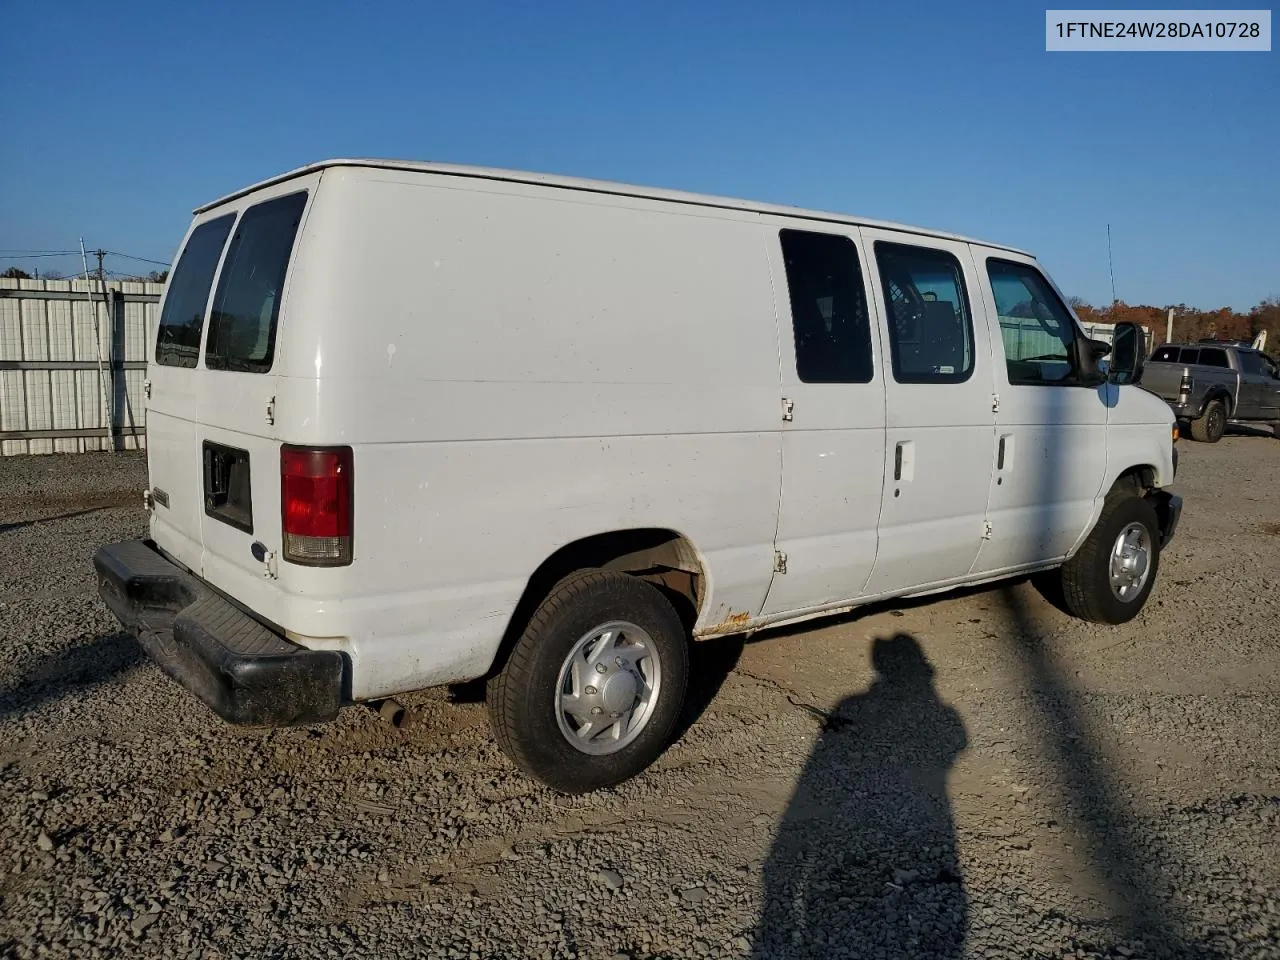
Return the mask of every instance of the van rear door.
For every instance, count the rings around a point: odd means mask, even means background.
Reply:
[[[201,568],[204,579],[255,608],[275,575],[281,539],[280,490],[280,445],[275,427],[276,376],[273,370],[280,342],[279,329],[289,267],[309,195],[297,182],[276,188],[274,197],[247,200],[229,239],[211,303],[198,396],[200,422],[197,429],[203,553]]]
[[[232,212],[194,221],[166,289],[154,350],[147,372],[147,450],[150,487],[154,506],[151,522],[151,536],[176,560],[195,571],[201,570],[203,503],[200,488],[197,442],[200,353],[207,309],[215,274],[236,218]]]

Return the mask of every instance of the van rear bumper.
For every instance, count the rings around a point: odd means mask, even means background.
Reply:
[[[136,636],[147,653],[160,667],[230,723],[275,726],[317,723],[334,718],[343,702],[343,657],[338,651],[313,651],[289,642],[239,609],[195,576],[162,556],[150,541],[136,540],[101,547],[94,555],[99,594],[124,627]]]

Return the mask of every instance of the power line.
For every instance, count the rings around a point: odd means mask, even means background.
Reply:
[[[0,256],[22,255],[41,256],[49,255],[48,256],[76,254],[80,251],[74,250],[51,250],[29,249],[0,249]]]
[[[21,260],[72,256],[79,255],[79,250],[0,250],[0,260]],[[167,268],[171,266],[171,262],[127,254],[121,252],[104,250],[103,254],[119,257],[125,259]]]
[[[64,251],[60,252],[33,253],[27,254],[14,254],[0,253],[0,259],[9,260],[46,258],[53,257],[63,257],[77,254],[79,251]]]
[[[109,255],[116,256],[131,260],[167,267],[171,266],[170,262],[135,256],[107,250],[105,253]]]

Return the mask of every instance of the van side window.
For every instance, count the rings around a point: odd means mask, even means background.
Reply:
[[[232,238],[221,274],[211,313],[205,363],[207,367],[248,372],[266,372],[271,368],[282,289],[297,230],[306,201],[306,191],[255,204],[244,212]]]
[[[960,383],[970,378],[974,368],[974,343],[971,319],[961,268],[955,257],[945,251],[878,241],[875,248],[886,306],[894,379],[901,383]]]
[[[1230,368],[1230,364],[1225,350],[1218,348],[1200,348],[1199,362],[1201,365],[1224,368]]]
[[[806,383],[869,383],[873,377],[870,327],[864,286],[855,244],[848,236],[782,229],[780,235],[791,307],[798,378]]]
[[[204,324],[205,310],[218,261],[235,217],[232,213],[202,224],[193,231],[186,244],[170,279],[163,312],[158,325],[155,362],[160,365],[196,368]]]
[[[997,310],[1010,384],[1036,385],[1074,382],[1075,378],[1070,349],[1079,333],[1070,313],[1040,272],[1029,265],[991,258],[987,262],[987,269]]]

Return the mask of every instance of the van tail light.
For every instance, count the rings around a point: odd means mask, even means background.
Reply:
[[[301,447],[285,445],[281,449],[281,503],[284,559],[289,562],[311,566],[342,566],[352,563],[353,487],[353,457],[351,447]]]

